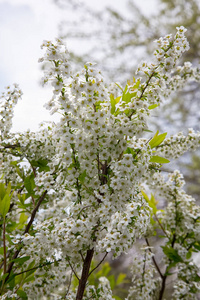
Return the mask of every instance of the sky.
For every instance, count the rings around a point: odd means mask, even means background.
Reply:
[[[61,9],[54,5],[52,0],[0,0],[0,65],[0,93],[3,92],[5,87],[14,83],[18,83],[23,92],[23,98],[19,102],[15,109],[15,115],[13,121],[13,131],[23,131],[27,129],[34,130],[38,130],[38,124],[45,120],[52,120],[52,118],[43,106],[51,97],[51,92],[50,88],[43,88],[38,84],[43,75],[39,65],[38,60],[44,54],[40,47],[44,40],[52,40],[59,35],[58,26],[63,19],[76,17],[71,15],[69,11]],[[85,0],[84,2],[95,7],[95,9],[102,9],[106,6],[113,6],[121,11],[125,11],[125,0]],[[152,0],[136,1],[146,12],[152,9]],[[68,46],[72,51],[77,45],[70,40]]]

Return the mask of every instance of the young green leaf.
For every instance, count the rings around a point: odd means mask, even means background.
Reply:
[[[27,295],[23,290],[19,289],[17,292],[17,295],[20,296],[21,299],[27,300],[28,299]]]
[[[158,107],[158,104],[155,104],[151,105],[147,108],[150,110],[154,109],[154,108]]]
[[[167,132],[162,134],[158,135],[159,131],[157,131],[155,135],[151,140],[149,143],[150,147],[152,148],[156,147],[162,143],[165,138],[167,134]]]
[[[163,246],[162,248],[165,255],[171,260],[175,263],[182,262],[183,262],[183,261],[182,257],[178,254],[178,250],[168,246]]]
[[[116,283],[116,285],[120,285],[120,284],[124,283],[125,279],[127,276],[126,274],[122,273],[120,273],[117,278]]]
[[[150,162],[162,164],[164,163],[168,163],[171,162],[167,159],[159,156],[154,155],[156,156],[152,156],[149,161]]]
[[[3,199],[3,200],[0,201],[0,214],[1,214],[4,219],[9,210],[10,206],[10,198],[9,194],[6,194]]]

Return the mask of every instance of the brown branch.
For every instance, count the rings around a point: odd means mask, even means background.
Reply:
[[[20,147],[20,145],[18,142],[17,144],[11,145],[12,144],[4,145],[3,146],[5,149],[7,148],[10,149],[17,149],[15,148]]]
[[[166,232],[163,226],[157,217],[155,213],[154,215],[156,220],[164,233],[169,240],[170,240],[170,238]]]
[[[42,195],[39,199],[36,206],[32,212],[30,220],[26,227],[24,232],[23,235],[29,232],[29,230],[34,220],[36,214],[39,208],[47,193],[47,191],[44,191],[44,193]],[[12,260],[16,259],[18,256],[20,252],[23,245],[22,242],[19,246],[20,248],[16,250],[12,258]],[[11,262],[8,267],[8,269],[6,273],[8,273],[8,276],[7,276],[5,281],[7,281],[12,270],[14,263],[15,262]]]
[[[155,73],[155,71],[159,66],[159,65],[155,68],[154,69],[152,73],[149,77],[147,81],[146,80],[146,84],[143,89],[139,98],[138,97],[139,100],[143,97],[144,93],[150,82]],[[130,120],[131,118],[134,113],[133,111],[129,117]]]
[[[86,285],[89,275],[89,271],[91,263],[94,253],[94,248],[90,250],[87,250],[87,253],[84,262],[82,272],[81,278],[80,279],[78,288],[76,296],[76,300],[82,300],[83,298],[84,293]]]
[[[84,262],[84,258],[82,253],[80,249],[80,254],[83,262]]]
[[[4,257],[4,264],[3,262],[4,268],[4,274],[6,274],[6,263],[7,259],[6,254],[6,238],[5,233],[6,227],[5,229],[6,224],[5,226],[6,223],[5,218],[4,216],[3,227],[3,243]]]
[[[43,267],[54,263],[54,261],[52,262],[48,262],[46,263],[32,268],[21,272],[15,274],[15,276],[21,275],[22,274],[36,269],[41,268]]]
[[[24,235],[26,232],[27,234],[34,220],[36,214],[39,208],[47,193],[47,190],[45,190],[41,197],[39,199],[36,206],[33,211],[31,215],[31,218],[28,224],[27,224],[26,228],[24,232]]]
[[[74,274],[78,280],[79,282],[80,280],[73,267],[72,264],[71,264],[69,259],[67,255],[66,258],[67,259],[71,269]]]
[[[161,278],[165,277],[164,276],[161,272],[159,267],[156,261],[154,256],[152,256],[152,259],[155,266]],[[149,241],[147,240],[149,239],[145,238],[146,244],[147,242],[148,247],[150,247]],[[152,248],[149,248],[149,250],[152,254],[153,253],[151,249]]]
[[[163,300],[162,299],[164,293],[166,282],[167,277],[165,274],[162,279],[162,286],[160,291],[159,300]]]
[[[78,217],[81,213],[81,212],[85,210],[86,208],[91,207],[93,206],[91,205],[86,205],[88,206],[83,207],[78,214]]]

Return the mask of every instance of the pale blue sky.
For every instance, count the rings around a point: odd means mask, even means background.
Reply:
[[[49,89],[44,89],[39,86],[39,81],[42,76],[42,72],[38,63],[38,58],[42,56],[42,51],[39,47],[44,39],[54,39],[58,34],[58,23],[66,17],[70,17],[68,11],[59,9],[49,0],[0,0],[0,64],[0,92],[4,91],[4,87],[13,83],[18,83],[24,94],[22,99],[16,107],[14,121],[13,129],[17,131],[29,128],[33,130],[37,129],[39,123],[50,118],[48,113],[43,106],[51,97],[51,93]],[[85,0],[88,4],[93,5],[96,9],[100,9],[108,5],[113,5],[121,10],[125,10],[125,0]],[[141,4],[147,12],[152,7],[151,4],[153,0],[136,1],[141,7]],[[76,46],[71,40],[67,45],[71,49]]]

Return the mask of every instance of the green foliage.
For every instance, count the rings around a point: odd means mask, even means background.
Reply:
[[[162,164],[171,162],[167,159],[156,155],[155,155],[151,157],[149,161],[149,162]]]
[[[157,131],[154,137],[150,140],[149,145],[152,147],[150,148],[154,148],[160,145],[164,140],[167,134],[167,132],[159,135],[159,131]]]
[[[28,196],[33,195],[34,193],[35,184],[34,179],[34,175],[32,172],[31,175],[27,176],[24,181],[24,185],[26,189],[28,192]]]
[[[10,206],[10,201],[12,196],[11,189],[11,183],[10,183],[6,186],[4,183],[0,182],[0,214],[1,214],[3,218],[5,218],[7,213],[8,213]]]
[[[32,166],[38,168],[39,172],[46,171],[47,173],[50,169],[48,165],[46,164],[48,164],[48,160],[47,159],[43,159],[41,158],[37,160],[33,160],[30,162]]]
[[[171,262],[172,260],[174,264],[181,262],[183,262],[183,260],[179,254],[178,255],[178,250],[175,249],[169,246],[161,246],[163,250],[163,253],[168,257]]]
[[[112,93],[110,96],[111,110],[111,114],[116,115],[117,115],[117,114],[119,110],[116,110],[116,104],[119,103],[119,102],[121,98],[121,96],[120,96],[116,98],[115,99]]]

